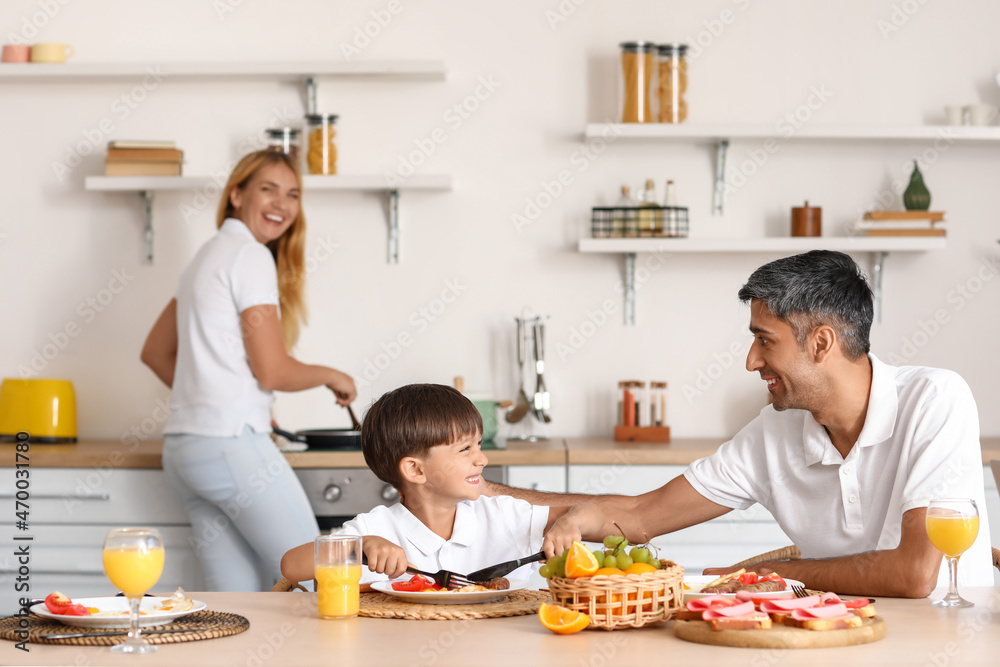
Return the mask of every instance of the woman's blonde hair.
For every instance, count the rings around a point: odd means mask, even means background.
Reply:
[[[306,223],[301,203],[298,212],[291,225],[282,236],[266,245],[276,260],[282,332],[286,350],[291,351],[299,337],[300,323],[307,322],[307,310],[304,299],[305,260],[304,255]],[[283,164],[289,167],[295,176],[300,192],[302,188],[302,179],[298,166],[287,154],[274,150],[262,150],[244,156],[233,169],[225,186],[217,215],[217,227],[221,227],[226,218],[235,217],[235,210],[230,200],[230,195],[234,188],[243,189],[260,169],[271,164]]]

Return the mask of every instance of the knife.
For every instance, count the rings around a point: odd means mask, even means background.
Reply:
[[[97,637],[123,635],[128,635],[129,629],[122,629],[102,632],[84,632],[62,633],[44,633],[39,635],[39,639],[52,639],[50,640],[90,637]],[[207,631],[211,629],[207,627],[202,627],[198,628],[169,628],[165,629],[141,630],[140,636],[150,634],[160,634],[186,632],[196,632]]]

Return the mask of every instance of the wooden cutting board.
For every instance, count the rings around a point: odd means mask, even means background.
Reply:
[[[873,642],[882,639],[886,633],[886,623],[880,616],[864,619],[862,627],[825,631],[815,631],[798,628],[776,625],[766,630],[730,630],[714,631],[705,621],[674,621],[675,636],[683,640],[699,643],[722,646],[754,648],[823,648],[856,645]]]

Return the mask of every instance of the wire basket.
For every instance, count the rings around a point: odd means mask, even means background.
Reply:
[[[592,626],[607,630],[630,627],[642,627],[649,624],[669,620],[683,605],[683,567],[669,561],[664,561],[668,567],[650,573],[623,575],[604,575],[575,578],[564,578],[554,577],[549,580],[549,590],[554,604],[589,615]]]
[[[649,207],[592,207],[591,229],[593,238],[650,237],[687,237],[689,225],[688,207],[673,207],[651,206]]]

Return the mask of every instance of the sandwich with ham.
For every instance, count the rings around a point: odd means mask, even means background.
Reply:
[[[689,600],[686,603],[685,608],[678,611],[676,615],[676,620],[703,620],[703,613],[709,609],[734,606],[740,603],[733,599],[725,597],[721,595],[714,595],[707,597]]]
[[[772,628],[772,621],[768,614],[756,610],[752,601],[748,601],[729,606],[720,606],[705,610],[702,615],[702,619],[708,623],[712,630],[718,631],[729,630],[764,630]]]
[[[783,621],[786,626],[802,628],[808,630],[821,631],[854,628],[859,627],[863,624],[862,618],[848,610],[847,606],[842,601],[837,603],[823,604],[807,608],[794,609]]]

